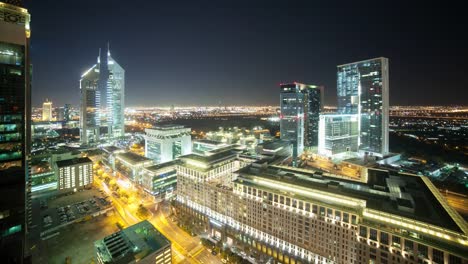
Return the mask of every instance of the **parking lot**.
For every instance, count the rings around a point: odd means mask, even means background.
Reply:
[[[57,230],[69,224],[91,219],[93,217],[106,212],[112,209],[112,205],[108,198],[97,191],[92,189],[52,199],[40,201],[41,211],[40,219],[41,223],[39,223],[41,236],[43,238],[52,234]]]

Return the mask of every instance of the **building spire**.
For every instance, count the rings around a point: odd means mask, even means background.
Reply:
[[[97,61],[99,65],[100,62],[101,52],[101,48],[99,48],[99,56],[98,54]]]
[[[107,45],[107,56],[110,57],[111,56],[110,51],[110,44],[108,40]]]

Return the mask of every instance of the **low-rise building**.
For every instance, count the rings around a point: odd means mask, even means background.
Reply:
[[[115,159],[117,155],[118,154],[123,153],[126,151],[124,149],[114,146],[107,146],[102,148],[103,152],[102,162],[113,169],[114,171],[115,169]]]
[[[176,188],[177,177],[176,168],[177,161],[172,161],[163,163],[146,167],[141,170],[140,182],[139,183],[147,192],[159,198],[164,199],[171,197]]]
[[[357,152],[359,143],[358,140],[359,135],[358,126],[358,119],[357,115],[351,114],[324,114],[320,116],[319,125],[318,154],[330,157],[336,155]]]
[[[145,264],[153,263],[158,264],[167,264],[172,263],[171,242],[164,236],[149,222],[145,220],[106,237],[100,240],[94,242],[95,253],[98,263],[103,264],[130,264],[134,263]]]
[[[127,152],[123,153],[116,154],[115,163],[115,169],[124,176],[135,182],[139,183],[139,178],[141,170],[145,167],[149,166],[153,164],[153,160],[139,155],[131,152]]]
[[[55,167],[56,165],[57,179],[57,191],[75,191],[81,188],[83,188],[93,183],[93,166],[92,162],[89,158],[86,157],[82,158],[77,158],[66,160],[57,161]]]

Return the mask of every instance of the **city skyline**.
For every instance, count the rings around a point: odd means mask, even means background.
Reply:
[[[428,6],[416,8],[409,6],[401,9],[397,4],[392,7],[375,5],[359,10],[352,8],[349,13],[344,13],[345,8],[327,8],[322,6],[284,7],[274,3],[269,8],[258,5],[214,6],[179,5],[147,3],[141,5],[137,14],[123,14],[123,2],[115,2],[110,7],[105,2],[93,3],[93,12],[110,14],[107,31],[84,7],[89,2],[81,1],[70,4],[54,3],[56,14],[67,14],[67,23],[57,26],[52,36],[46,29],[54,17],[48,15],[47,5],[40,5],[33,2],[25,4],[34,12],[45,14],[34,19],[35,38],[31,49],[45,52],[33,52],[35,89],[33,93],[33,103],[38,106],[47,96],[58,105],[66,103],[78,104],[76,100],[66,100],[78,96],[76,81],[90,63],[96,51],[109,40],[113,47],[113,56],[127,68],[127,105],[165,105],[171,102],[176,105],[192,104],[203,105],[238,105],[242,103],[249,105],[279,104],[275,93],[278,83],[296,81],[321,85],[327,90],[336,90],[336,66],[354,61],[380,56],[389,57],[390,63],[392,94],[389,105],[432,105],[463,104],[467,93],[458,77],[463,75],[461,55],[465,53],[463,41],[450,41],[455,37],[443,29],[451,26],[455,31],[458,25],[456,16],[448,17],[446,10]],[[326,93],[325,105],[336,105],[334,93]],[[59,11],[70,9],[83,10],[84,14]],[[196,99],[179,95],[197,93]],[[298,36],[298,41],[291,42],[287,36]],[[440,11],[436,19],[428,16]],[[65,48],[58,43],[70,43]],[[126,16],[130,22],[118,18]],[[461,96],[452,97],[456,93]]]

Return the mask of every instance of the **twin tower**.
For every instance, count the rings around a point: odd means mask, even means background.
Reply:
[[[327,157],[346,156],[352,153],[357,153],[382,157],[388,154],[388,122],[389,100],[388,59],[382,57],[337,66],[337,93],[338,105],[336,113],[323,114],[323,87],[296,83],[281,85],[280,105],[281,109],[280,123],[281,139],[290,141],[293,146],[293,156],[295,162],[305,149]]]
[[[124,114],[125,104],[124,100],[125,88],[125,71],[111,56],[109,47],[107,53],[103,55],[101,60],[101,52],[99,52],[97,63],[90,68],[81,76],[80,83],[81,98],[80,101],[80,137],[82,145],[94,145],[99,143],[103,139],[111,140],[124,136]]]

